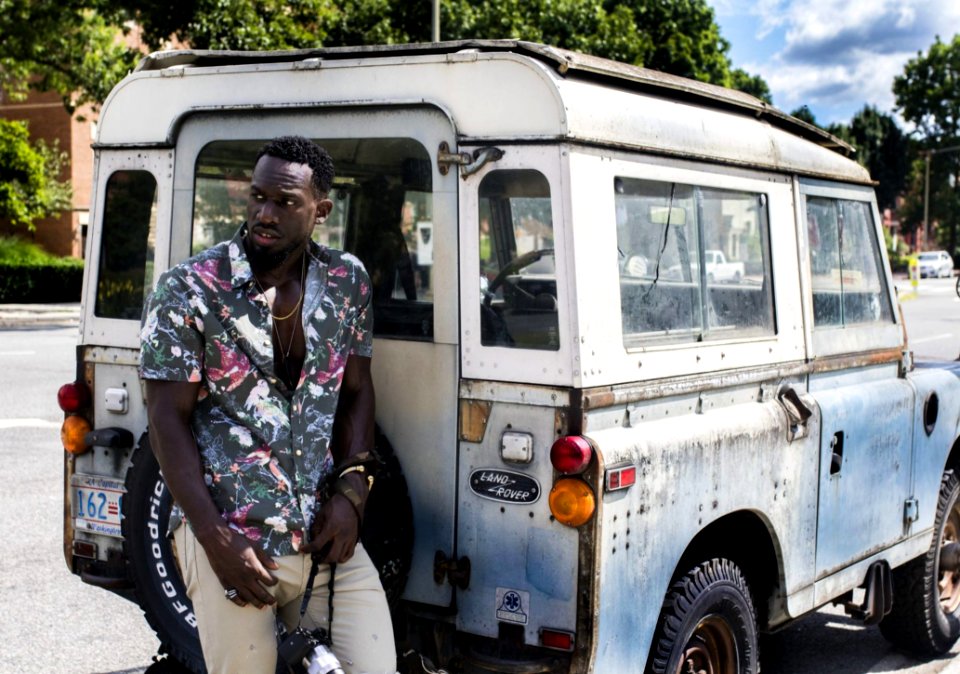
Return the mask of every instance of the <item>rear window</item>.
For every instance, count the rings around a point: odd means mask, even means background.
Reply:
[[[322,245],[354,253],[364,263],[373,284],[374,328],[375,336],[430,341],[433,336],[433,228],[432,165],[428,152],[419,142],[408,138],[328,139],[313,139],[332,155],[336,174],[330,197],[335,205],[328,219],[314,229],[313,238]],[[205,146],[197,159],[192,244],[194,254],[232,237],[244,221],[250,182],[257,152],[269,139],[261,139],[213,142]]]
[[[141,170],[122,170],[113,173],[108,180],[106,188],[95,306],[95,315],[106,318],[125,319],[140,319],[144,301],[152,286],[157,214],[157,181],[150,172]]]

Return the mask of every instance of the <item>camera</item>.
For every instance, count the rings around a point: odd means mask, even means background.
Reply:
[[[330,648],[332,642],[327,632],[321,628],[311,631],[299,626],[295,631],[287,636],[279,645],[278,652],[280,659],[285,662],[293,674],[344,674],[339,661]]]

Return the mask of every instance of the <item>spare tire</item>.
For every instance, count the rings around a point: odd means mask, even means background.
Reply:
[[[129,576],[134,585],[136,596],[148,622],[161,642],[160,650],[183,665],[188,671],[204,674],[205,668],[192,605],[179,572],[173,542],[166,534],[173,500],[160,474],[159,466],[150,446],[148,435],[143,434],[126,477],[126,494],[122,500],[124,548]],[[361,537],[364,546],[378,570],[391,608],[395,606],[403,591],[410,568],[413,542],[412,506],[399,462],[388,440],[377,427],[375,431],[375,452],[381,460],[375,472],[375,482],[365,510],[364,525]]]
[[[161,642],[160,650],[167,653],[190,671],[200,674],[206,672],[192,605],[179,572],[173,542],[166,534],[173,500],[160,474],[159,467],[146,434],[141,439],[126,477],[126,494],[123,499],[122,527],[128,574],[134,585],[136,596],[148,622]]]

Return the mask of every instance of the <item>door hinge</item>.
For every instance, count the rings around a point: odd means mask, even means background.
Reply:
[[[461,169],[461,177],[466,177],[478,171],[487,163],[498,160],[504,156],[503,150],[493,147],[477,148],[472,154],[467,152],[450,152],[450,148],[447,142],[443,141],[439,145],[437,157],[438,169],[441,175],[447,175],[451,165],[459,165]]]
[[[458,559],[448,558],[443,551],[437,550],[435,554],[434,565],[434,579],[437,584],[441,584],[446,577],[450,584],[459,589],[464,590],[469,586],[471,570],[471,564],[469,558],[465,556]]]

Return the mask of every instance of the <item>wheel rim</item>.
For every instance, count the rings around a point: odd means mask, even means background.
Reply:
[[[938,583],[941,609],[948,614],[954,613],[960,606],[960,571],[944,572],[940,571]],[[941,545],[946,545],[960,540],[960,501],[953,504],[943,530]]]
[[[705,617],[700,621],[684,648],[683,654],[674,674],[738,674],[736,641],[732,629],[725,619],[715,614]]]

